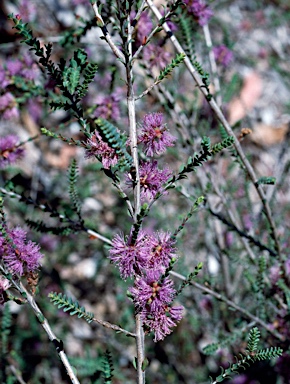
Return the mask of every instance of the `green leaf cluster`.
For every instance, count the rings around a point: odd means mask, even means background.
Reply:
[[[165,78],[169,76],[172,72],[174,68],[178,67],[184,60],[186,56],[185,54],[181,53],[182,54],[177,54],[175,58],[173,59],[171,63],[166,66],[160,73],[156,81],[160,82],[161,81]]]
[[[98,118],[95,122],[97,126],[98,131],[103,139],[109,146],[115,150],[117,154],[120,159],[118,163],[118,167],[122,169],[130,166],[132,162],[132,158],[126,150],[126,146],[127,136],[120,134],[118,128],[108,121],[102,118]]]
[[[75,159],[74,158],[69,169],[69,193],[70,197],[73,207],[74,210],[77,214],[81,222],[83,222],[82,218],[81,217],[81,205],[78,193],[76,189],[76,185],[78,177],[78,170],[77,163]]]
[[[102,370],[102,375],[104,379],[104,383],[109,384],[111,384],[113,377],[113,372],[114,370],[112,358],[110,351],[107,350],[103,359]]]
[[[272,347],[261,350],[257,350],[260,337],[260,333],[257,327],[254,327],[250,332],[248,338],[248,342],[245,355],[241,353],[237,356],[235,356],[236,362],[231,364],[227,369],[221,368],[222,372],[215,380],[211,380],[212,384],[218,383],[228,378],[233,374],[238,373],[240,369],[245,369],[257,361],[265,360],[275,358],[281,356],[283,352],[282,348]]]
[[[32,48],[29,49],[34,51],[35,55],[39,57],[39,62],[47,71],[50,76],[62,92],[62,95],[58,96],[54,95],[54,99],[50,104],[53,109],[63,108],[65,110],[72,110],[76,117],[80,120],[83,116],[83,112],[78,106],[79,101],[85,96],[88,90],[88,86],[93,80],[97,70],[97,63],[88,63],[86,51],[78,49],[73,52],[73,56],[70,60],[68,65],[66,65],[66,61],[62,58],[56,66],[51,59],[52,49],[52,44],[48,43],[41,47],[40,41],[37,38],[33,37],[32,31],[28,28],[28,24],[23,23],[23,21],[10,15],[10,19],[14,22],[14,27],[23,38],[22,42],[23,42]],[[83,75],[83,81],[81,84],[81,75]]]
[[[49,300],[60,309],[61,309],[65,312],[69,312],[70,316],[77,315],[79,319],[80,318],[84,318],[88,323],[92,322],[94,318],[94,314],[85,310],[85,308],[79,305],[78,301],[74,300],[66,295],[61,293],[52,292],[47,296],[51,299]]]
[[[234,143],[234,138],[231,136],[226,137],[223,141],[216,144],[211,147],[211,142],[209,137],[205,136],[202,140],[201,145],[202,149],[200,153],[188,158],[187,164],[182,167],[178,175],[176,180],[184,178],[185,174],[191,172],[195,172],[196,168],[200,166],[205,162],[209,160],[212,156],[218,153],[224,149],[230,147]]]

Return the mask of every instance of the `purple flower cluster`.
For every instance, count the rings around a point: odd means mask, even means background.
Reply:
[[[24,153],[24,149],[17,146],[19,142],[19,140],[17,136],[13,135],[9,135],[4,137],[0,137],[0,168],[3,168],[10,164],[12,164],[18,160],[19,159],[23,157]]]
[[[94,116],[98,118],[100,117],[104,119],[117,121],[120,117],[120,96],[117,94],[112,94],[108,96],[99,96],[95,101],[97,105],[97,106],[93,114]]]
[[[112,166],[116,165],[118,161],[118,157],[114,149],[109,146],[108,144],[103,141],[100,135],[97,131],[95,131],[91,138],[87,140],[86,144],[85,142],[86,149],[87,147],[85,157],[88,158],[99,156],[105,169],[109,169]]]
[[[21,60],[16,59],[16,60],[11,59],[7,60],[5,64],[0,66],[0,113],[2,118],[8,120],[15,119],[19,119],[19,106],[16,100],[12,94],[7,90],[7,87],[11,88],[16,82],[15,76],[21,77],[27,81],[32,81],[36,80],[39,76],[40,72],[37,66],[30,56],[31,55],[25,54]],[[29,99],[30,106],[33,100]]]
[[[132,236],[125,237],[122,235],[116,235],[112,241],[112,247],[109,252],[111,260],[119,267],[122,278],[135,277],[135,285],[129,289],[134,303],[142,318],[144,324],[147,329],[155,333],[155,341],[162,340],[167,334],[171,333],[173,327],[181,320],[182,316],[183,306],[172,307],[171,304],[177,294],[169,277],[162,278],[162,275],[170,264],[171,261],[177,258],[176,251],[174,246],[175,242],[171,237],[170,233],[159,232],[149,235],[141,229],[135,242],[132,242]]]
[[[111,260],[119,267],[121,276],[124,279],[142,274],[144,270],[157,270],[163,273],[170,263],[172,259],[176,259],[176,250],[174,246],[175,241],[171,239],[170,233],[159,232],[149,235],[141,229],[136,240],[133,244],[132,241],[132,236],[124,238],[124,235],[116,235],[112,241],[112,247],[109,252]]]
[[[138,137],[138,142],[143,144],[143,148],[144,152],[147,156],[152,156],[155,154],[160,155],[166,151],[167,147],[172,147],[177,139],[169,133],[165,123],[163,123],[163,113],[151,113],[144,116],[141,133]]]
[[[226,68],[232,61],[233,59],[233,55],[232,51],[228,49],[225,45],[218,45],[220,46],[215,46],[213,49],[214,54],[216,62]]]
[[[153,24],[147,12],[143,12],[136,26],[136,29],[135,40],[138,45],[141,45],[145,43],[146,39],[152,30],[153,28]],[[132,21],[136,15],[135,11],[133,14],[132,12]]]
[[[7,92],[0,96],[0,110],[2,118],[6,120],[17,119],[19,118],[19,112],[18,105],[14,97],[10,92]]]
[[[146,162],[142,162],[139,169],[141,192],[141,202],[153,200],[157,194],[163,192],[162,185],[173,175],[170,169],[166,167],[162,170],[157,167],[157,161],[150,161]],[[126,178],[126,184],[132,188],[134,182],[130,173],[127,173]]]
[[[22,20],[25,22],[31,22],[35,20],[37,15],[37,8],[35,4],[29,0],[21,0],[21,1],[18,7],[18,12],[21,16]]]
[[[200,26],[203,26],[207,24],[209,20],[213,15],[213,12],[210,7],[206,4],[204,0],[184,0],[184,3],[187,5],[188,11],[191,15],[192,14],[197,21]]]
[[[9,85],[14,83],[13,76],[20,76],[27,80],[36,80],[39,76],[40,72],[37,65],[34,61],[29,54],[24,54],[21,60],[17,59],[16,60],[12,59],[7,60],[4,65],[0,66],[0,87],[4,89]]]
[[[19,227],[7,231],[7,233],[11,241],[11,242],[4,238],[3,235],[0,235],[0,259],[2,259],[12,274],[17,274],[21,276],[28,272],[33,272],[37,270],[40,264],[40,259],[44,256],[39,252],[40,246],[31,241],[26,239],[26,231],[25,231]]]
[[[154,342],[164,339],[166,335],[170,334],[172,331],[171,327],[175,327],[182,317],[183,307],[178,305],[174,307],[170,306],[176,294],[176,291],[173,286],[173,281],[168,277],[161,279],[160,271],[156,270],[149,270],[145,276],[141,276],[136,279],[134,287],[129,289],[136,307],[141,314],[141,317],[145,326],[151,331],[155,333]]]
[[[151,68],[155,67],[160,68],[158,69],[163,68],[169,63],[172,56],[170,52],[166,51],[163,47],[157,45],[149,44],[151,45],[147,45],[144,49],[143,58],[146,63],[148,63]]]

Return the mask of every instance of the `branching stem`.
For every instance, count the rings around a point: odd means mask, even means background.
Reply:
[[[285,337],[268,324],[258,317],[250,313],[250,312],[243,308],[239,306],[235,303],[224,296],[203,285],[202,285],[191,280],[190,285],[191,285],[205,293],[206,293],[212,296],[221,301],[225,302],[228,306],[233,308],[243,314],[250,319],[254,321],[262,326],[270,333],[274,336],[281,341],[285,341]],[[186,280],[186,277],[183,275],[173,271],[170,271],[170,274],[184,281]]]
[[[252,166],[246,157],[242,148],[232,129],[214,98],[210,95],[205,87],[201,78],[188,57],[186,57],[184,62],[188,70],[194,81],[207,100],[216,117],[226,130],[227,134],[234,137],[234,146],[249,176],[255,187],[264,207],[264,211],[271,229],[271,233],[275,243],[275,247],[281,263],[284,261],[283,257],[281,253],[280,245],[276,227],[273,219],[272,212],[261,184],[258,183],[258,179]],[[173,34],[166,21],[162,26],[163,28],[169,36],[174,46],[178,53],[185,53],[179,42]],[[153,3],[152,0],[145,0],[159,21],[163,17],[157,8]]]

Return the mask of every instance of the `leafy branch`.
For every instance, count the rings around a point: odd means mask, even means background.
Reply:
[[[52,292],[47,296],[49,297],[51,302],[59,308],[57,309],[61,309],[65,312],[69,312],[70,316],[77,315],[79,319],[80,318],[84,318],[88,323],[92,322],[94,318],[94,314],[90,312],[87,312],[84,307],[80,306],[80,304],[75,300],[61,293]]]
[[[155,79],[154,83],[149,86],[144,92],[135,98],[135,100],[137,100],[148,94],[155,86],[161,83],[161,81],[168,77],[173,72],[174,68],[178,67],[181,63],[183,63],[186,56],[186,55],[182,53],[183,54],[176,54],[176,56],[172,61],[172,62],[165,67],[160,73],[158,77]]]
[[[89,324],[93,321],[107,328],[115,330],[115,331],[123,333],[128,336],[136,337],[136,335],[122,328],[117,325],[95,318],[93,313],[86,311],[84,307],[79,305],[78,301],[71,298],[62,293],[50,292],[48,296],[51,302],[59,308],[57,309],[61,309],[65,312],[69,312],[70,316],[76,315],[80,318],[84,318]]]
[[[275,358],[281,356],[283,352],[282,348],[272,347],[261,350],[257,349],[260,338],[260,333],[257,327],[254,327],[250,332],[248,338],[248,342],[246,350],[244,354],[241,353],[237,356],[235,356],[236,362],[231,364],[226,370],[221,366],[222,373],[213,381],[211,377],[211,384],[215,384],[221,382],[226,379],[231,377],[232,374],[240,373],[239,372],[240,369],[245,369],[257,361],[265,360]]]

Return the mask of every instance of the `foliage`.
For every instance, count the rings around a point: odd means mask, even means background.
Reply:
[[[51,292],[48,296],[53,304],[57,306],[58,308],[63,310],[64,312],[68,312],[72,316],[77,314],[78,318],[83,318],[89,323],[93,321],[94,315],[94,314],[86,311],[85,308],[80,306],[78,302],[69,297],[68,297],[64,294],[60,293],[58,294],[54,292]]]

